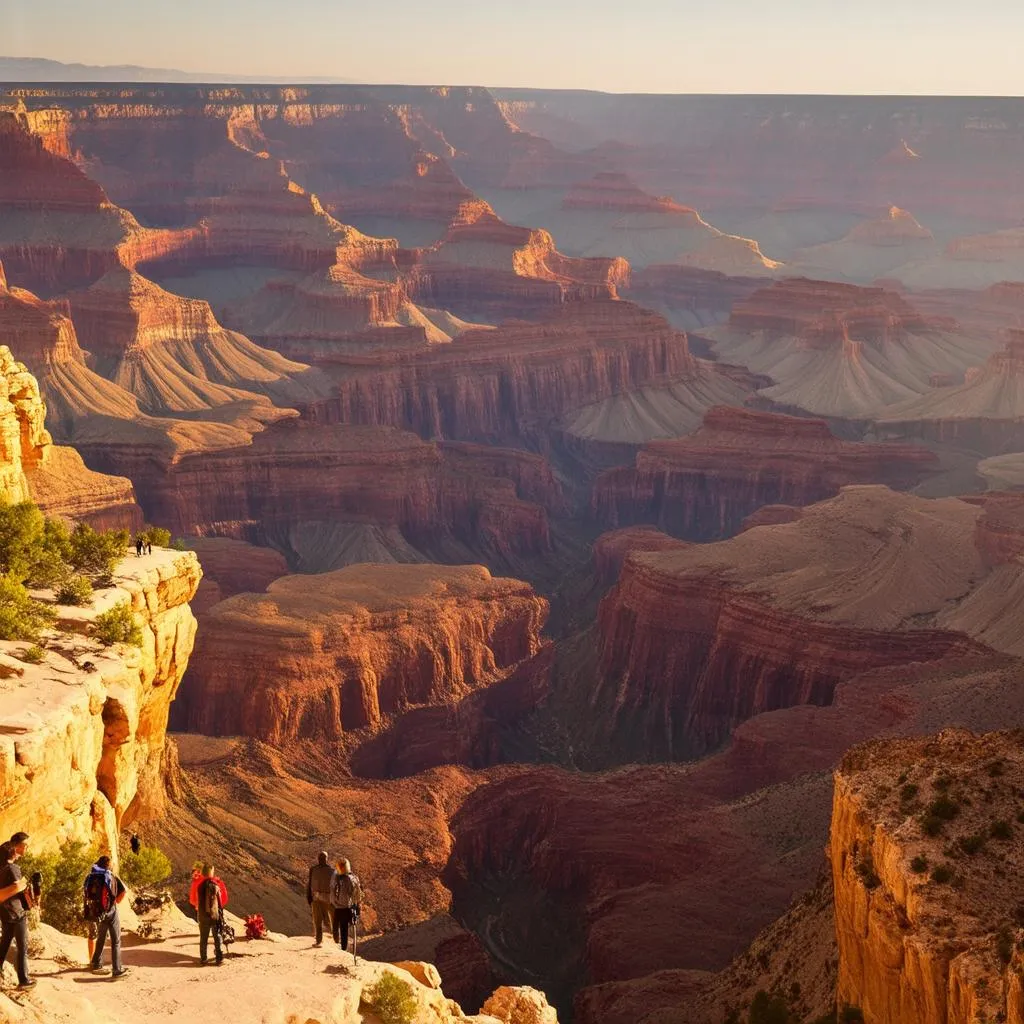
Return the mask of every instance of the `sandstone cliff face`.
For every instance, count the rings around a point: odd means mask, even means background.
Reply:
[[[676,536],[698,541],[733,535],[754,510],[768,504],[807,505],[837,493],[843,485],[861,483],[882,483],[899,490],[913,487],[937,462],[936,456],[922,447],[849,443],[834,437],[824,421],[716,406],[705,414],[702,429],[682,439],[649,442],[636,457],[635,465],[607,471],[594,483],[593,510],[597,519],[611,527],[646,521]]]
[[[168,712],[192,649],[196,625],[188,604],[202,575],[194,554],[158,550],[152,555],[123,561],[115,574],[115,588],[97,592],[92,609],[59,609],[71,630],[84,630],[95,613],[127,599],[143,632],[142,648],[104,648],[84,636],[65,635],[38,666],[19,662],[13,654],[23,645],[5,642],[2,656],[5,679],[0,697],[3,725],[0,734],[0,829],[29,831],[38,849],[49,849],[68,839],[80,839],[116,852],[121,827],[159,815],[163,806],[164,787],[161,769]]]
[[[835,888],[836,930],[839,948],[838,1003],[859,1006],[867,1024],[924,1024],[939,1021],[967,1024],[988,1020],[1023,1021],[1024,1015],[1019,969],[1017,893],[1011,880],[1020,872],[1019,843],[1015,841],[1016,788],[1024,771],[1018,734],[977,735],[951,730],[929,739],[880,742],[849,752],[836,773],[832,827],[829,851]],[[929,836],[922,826],[922,820],[937,800],[946,808]]]
[[[450,537],[485,557],[509,564],[544,553],[551,546],[546,508],[521,495],[559,499],[557,489],[531,488],[530,460],[496,458],[490,467],[456,452],[450,464],[444,452],[411,434],[393,429],[343,426],[279,427],[257,434],[250,446],[190,455],[161,466],[147,450],[80,443],[93,464],[137,479],[148,518],[182,534],[217,534],[260,543],[272,542],[292,549],[304,566],[314,571],[358,561],[419,561],[436,545],[444,545]],[[344,532],[387,534],[374,550],[345,542]],[[523,479],[523,491],[517,490],[516,479]],[[510,476],[490,476],[492,470]],[[332,541],[328,533],[341,531]]]
[[[985,571],[973,540],[978,509],[959,501],[926,502],[877,487],[848,487],[836,498],[810,507],[795,522],[743,532],[730,541],[653,554],[638,553],[627,557],[618,585],[604,598],[599,613],[601,682],[594,699],[608,710],[612,731],[628,749],[672,758],[705,752],[724,740],[737,723],[758,713],[799,703],[828,704],[838,682],[868,668],[935,659],[979,649],[961,633],[907,627],[909,623],[923,623],[981,579]],[[920,583],[911,595],[904,586],[909,571]],[[937,564],[931,546],[934,542],[947,560]],[[863,571],[847,576],[847,559]]]
[[[540,650],[540,632],[547,615],[547,604],[523,582],[493,578],[482,567],[360,565],[316,577],[287,577],[270,584],[265,595],[243,595],[224,602],[207,613],[196,660],[180,699],[183,719],[189,729],[214,735],[250,735],[281,746],[302,738],[334,742],[351,733],[379,731],[391,716],[419,706],[455,702],[476,689],[497,682]]]
[[[518,438],[529,428],[552,420],[574,409],[628,389],[690,376],[697,371],[683,334],[672,329],[662,318],[624,302],[569,303],[539,324],[511,323],[493,331],[464,333],[447,345],[398,357],[393,354],[350,361],[350,372],[338,382],[338,396],[306,408],[306,416],[316,421],[394,425],[417,431],[421,436],[448,439],[499,441]]]

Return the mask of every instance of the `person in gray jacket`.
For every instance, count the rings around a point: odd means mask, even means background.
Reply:
[[[332,897],[335,873],[329,862],[328,852],[322,850],[318,856],[318,863],[309,869],[307,888],[307,902],[311,908],[315,935],[315,946],[321,947],[324,929],[330,934],[332,930]]]

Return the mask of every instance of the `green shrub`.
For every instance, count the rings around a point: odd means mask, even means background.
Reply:
[[[32,598],[19,580],[9,573],[0,576],[0,640],[23,640],[33,642],[38,641],[42,630],[53,622],[56,616],[51,609]]]
[[[912,872],[919,874],[923,874],[928,869],[928,859],[924,854],[920,854],[911,859],[910,865]]]
[[[385,971],[376,983],[363,991],[362,998],[381,1020],[383,1024],[412,1024],[417,1010],[417,1003],[412,987],[406,982],[390,971]]]
[[[1013,837],[1013,829],[1009,822],[1002,820],[995,820],[990,827],[990,834],[992,838],[1003,840],[1007,840]]]
[[[171,542],[171,532],[163,527],[151,526],[147,526],[141,533],[142,539],[156,547],[168,547]]]
[[[986,842],[986,837],[982,832],[959,837],[957,841],[959,848],[965,853],[972,856],[981,850],[984,846]]]
[[[943,821],[950,821],[954,819],[958,816],[960,810],[959,805],[953,800],[944,794],[933,800],[928,806],[927,813]]]
[[[185,541],[181,538],[176,538],[169,544],[170,548],[176,551],[184,551],[188,550]]]
[[[32,645],[16,656],[22,661],[31,664],[38,664],[42,662],[45,656],[45,652],[43,648],[37,645]]]
[[[92,586],[88,579],[81,575],[73,574],[67,577],[56,590],[55,597],[56,602],[61,605],[80,606],[86,605],[91,601],[93,590]]]
[[[900,793],[901,802],[908,803],[914,800],[918,794],[918,786],[912,783],[903,784]]]
[[[788,1006],[783,997],[777,994],[771,995],[763,990],[759,990],[755,995],[751,1003],[748,1020],[750,1024],[789,1024],[791,1018]]]
[[[1014,943],[1013,935],[1011,931],[1007,926],[1003,926],[998,931],[996,937],[996,944],[997,954],[1002,962],[1005,964],[1009,963],[1013,953]]]
[[[172,864],[163,852],[156,847],[142,846],[137,856],[129,850],[122,857],[120,867],[120,876],[127,885],[137,889],[155,885],[167,879],[172,873]]]
[[[948,865],[942,864],[933,868],[930,877],[932,881],[938,884],[945,884],[951,881],[953,877],[953,871]]]
[[[70,534],[68,561],[74,570],[102,583],[106,583],[110,578],[117,563],[127,552],[129,544],[129,535],[127,530],[114,530],[98,532],[86,523],[78,523]]]
[[[986,770],[988,775],[993,778],[999,777],[1003,775],[1005,770],[1003,762],[999,760],[995,760],[988,764]]]
[[[107,611],[97,615],[93,622],[92,636],[106,646],[118,643],[123,643],[138,647],[142,646],[142,632],[135,619],[129,603],[126,599]]]
[[[880,879],[875,870],[873,865],[873,861],[870,854],[856,865],[856,871],[866,888],[870,890],[877,888],[880,883]]]
[[[922,830],[926,835],[934,837],[942,833],[943,823],[942,819],[930,814],[926,813],[921,816],[920,823]]]
[[[23,875],[27,878],[37,870],[42,876],[42,891],[41,914],[43,922],[52,926],[63,932],[74,934],[85,934],[85,929],[82,914],[84,880],[96,858],[96,853],[81,842],[68,842],[57,852],[41,855],[27,855],[18,862]]]

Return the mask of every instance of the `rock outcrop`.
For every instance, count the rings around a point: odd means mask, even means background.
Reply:
[[[142,515],[129,480],[94,472],[86,468],[77,452],[72,449],[54,446],[44,424],[46,411],[37,381],[6,345],[0,347],[0,496],[9,503],[32,500],[48,514],[71,520],[88,522],[94,526],[135,528],[141,525]],[[28,342],[24,331],[9,329],[12,322],[23,325],[22,315],[11,316],[11,306],[26,304],[34,311],[38,309],[17,291],[6,290],[0,266],[0,330],[4,337],[19,345]],[[53,326],[59,338],[67,320],[50,310],[42,309],[41,316]]]
[[[169,708],[184,674],[195,636],[196,624],[188,604],[202,575],[194,554],[157,550],[150,556],[126,558],[114,573],[114,587],[97,592],[90,609],[58,608],[66,631],[38,665],[18,660],[19,643],[3,642],[4,683],[0,696],[0,831],[29,831],[38,850],[50,849],[69,839],[83,840],[116,852],[120,828],[159,815],[163,808],[164,788],[162,765]],[[99,612],[127,600],[142,631],[142,647],[103,648],[85,635],[89,622]]]
[[[351,733],[379,731],[393,715],[426,705],[456,702],[477,689],[499,681],[538,652],[548,604],[519,581],[493,578],[484,567],[392,566],[367,564],[313,577],[286,577],[270,584],[265,595],[242,595],[225,601],[207,613],[196,659],[178,702],[183,721],[190,730],[213,735],[247,735],[281,746],[302,738],[334,742]]]
[[[983,366],[968,369],[964,382],[934,389],[916,398],[895,404],[883,410],[878,417],[877,434],[884,437],[918,438],[956,444],[997,455],[1021,446],[1024,439],[1024,329],[1011,328],[1006,331],[1005,347],[991,355]]]
[[[637,553],[627,558],[618,584],[603,600],[599,614],[601,682],[594,700],[608,710],[610,730],[629,750],[651,757],[686,757],[709,750],[726,739],[735,725],[754,714],[798,703],[827,704],[838,681],[873,667],[932,660],[978,648],[961,633],[922,628],[937,613],[981,579],[985,569],[973,540],[979,508],[957,500],[926,501],[873,486],[845,487],[837,497],[810,507],[796,522],[746,531],[729,541],[652,554]],[[917,582],[914,588],[904,586],[910,576]]]
[[[1019,900],[1012,879],[1020,872],[1016,793],[1024,772],[1018,733],[975,734],[951,729],[928,739],[878,742],[849,752],[837,771],[829,852],[835,888],[836,931],[839,950],[838,1005],[859,1007],[866,1024],[923,1024],[938,1021],[960,1024],[985,1020],[1024,1021],[1024,1001],[1019,974]]]
[[[756,292],[735,306],[727,323],[705,330],[720,357],[771,377],[777,383],[761,389],[760,394],[782,408],[796,408],[815,415],[861,419],[873,417],[885,407],[930,392],[934,373],[949,373],[959,380],[968,368],[990,353],[986,342],[960,330],[955,321],[922,315],[895,291],[792,278]]]
[[[845,484],[880,483],[898,489],[912,489],[939,461],[929,450],[906,445],[875,445],[840,441],[823,421],[734,408],[709,409],[699,430],[685,438],[648,442],[637,456],[634,466],[605,471],[594,484],[593,509],[597,520],[611,527],[647,522],[671,534],[694,541],[728,537],[737,532],[745,518],[765,504],[808,505],[837,493]]]

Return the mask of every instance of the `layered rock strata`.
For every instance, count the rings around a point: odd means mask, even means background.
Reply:
[[[484,567],[358,565],[316,577],[287,577],[270,584],[265,595],[244,595],[227,600],[207,613],[197,658],[179,700],[188,729],[213,735],[248,735],[282,746],[302,738],[336,742],[346,734],[379,731],[391,716],[425,705],[456,702],[474,690],[494,684],[540,650],[540,632],[547,615],[547,603],[519,581],[492,578]]]
[[[165,791],[162,768],[168,711],[186,668],[197,626],[188,604],[202,575],[194,554],[157,550],[151,556],[125,559],[114,573],[114,587],[97,592],[89,609],[58,608],[64,632],[38,665],[18,660],[22,644],[3,642],[4,683],[0,698],[0,830],[30,832],[36,850],[49,850],[68,840],[81,840],[115,852],[122,827],[160,815]],[[127,600],[142,631],[142,646],[104,648],[87,637],[88,624],[97,613]]]
[[[822,421],[720,406],[707,411],[702,428],[685,438],[648,442],[637,456],[635,465],[607,471],[598,478],[593,489],[593,511],[598,520],[610,526],[647,522],[671,534],[696,541],[727,537],[737,532],[746,517],[765,504],[808,505],[837,493],[843,485],[876,482],[898,489],[910,489],[939,463],[933,452],[908,445],[874,445],[840,441]]]
[[[898,1021],[913,1024],[938,1021],[960,1024],[984,1020],[1024,1021],[1024,993],[1021,989],[1018,898],[1012,880],[1020,871],[1016,834],[1017,787],[1024,775],[1019,736],[1013,733],[978,735],[952,729],[927,739],[879,742],[850,751],[836,773],[829,853],[835,888],[836,931],[839,949],[838,1004],[859,1007],[867,1024]]]
[[[838,682],[870,667],[933,660],[976,648],[963,634],[924,628],[930,618],[980,580],[986,571],[973,542],[978,508],[956,500],[926,501],[873,486],[845,487],[836,498],[809,507],[796,522],[746,531],[729,541],[654,554],[637,553],[626,559],[619,583],[603,600],[599,614],[601,682],[594,699],[610,710],[610,728],[630,750],[644,750],[648,756],[684,757],[710,749],[725,739],[736,724],[754,714],[798,703],[828,704]],[[910,591],[904,585],[909,574],[918,582]]]

